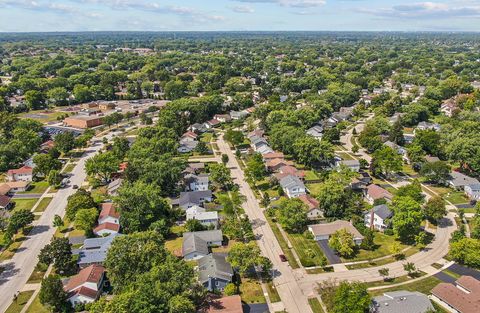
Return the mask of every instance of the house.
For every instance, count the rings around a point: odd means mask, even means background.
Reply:
[[[198,279],[201,284],[210,292],[217,291],[223,291],[226,285],[231,282],[234,274],[232,267],[226,260],[226,254],[214,253],[208,255],[199,259],[198,262]]]
[[[418,124],[416,128],[415,127],[414,134],[416,130],[432,130],[437,131],[437,132],[441,130],[441,126],[439,124],[435,123],[432,123],[423,121],[419,123]]]
[[[428,156],[428,155],[424,157],[424,160],[428,163],[433,163],[441,161],[438,157],[432,156]]]
[[[252,137],[251,142],[252,148],[256,151],[262,146],[268,146],[268,143],[266,139],[262,137]]]
[[[268,154],[273,152],[273,148],[272,150],[268,145],[263,145],[259,147],[256,151],[256,152],[262,154],[260,155]]]
[[[319,209],[319,201],[316,199],[310,196],[311,195],[306,195],[301,195],[298,197],[307,207],[308,208],[307,213],[307,218],[313,220],[318,219],[323,217],[323,213],[324,212]]]
[[[218,120],[216,119],[212,119],[210,120],[205,123],[205,127],[208,129],[210,129],[216,127],[222,123]]]
[[[203,133],[207,131],[208,130],[205,124],[195,123],[188,128],[189,131],[197,133]]]
[[[212,193],[209,189],[204,191],[194,191],[182,192],[180,193],[180,197],[177,199],[172,200],[172,205],[177,206],[185,210],[195,205],[201,206],[202,205],[206,202],[208,202],[212,201]]]
[[[286,166],[282,166],[274,176],[276,177],[278,181],[279,181],[285,177],[291,175],[295,176],[302,180],[303,180],[305,176],[305,172],[300,170],[299,170],[293,166],[288,165]]]
[[[120,225],[115,223],[110,222],[106,222],[101,224],[100,224],[94,228],[93,233],[98,236],[101,237],[119,233],[120,229]]]
[[[209,254],[209,247],[214,246],[221,246],[223,241],[223,234],[221,230],[207,230],[209,231],[187,232],[183,233],[182,254],[185,260],[196,260],[201,258]]]
[[[467,185],[464,187],[464,191],[467,197],[472,200],[480,200],[480,184],[469,184],[471,185]]]
[[[306,134],[311,136],[319,140],[321,140],[323,136],[323,127],[320,125],[316,125],[310,128],[306,131]]]
[[[176,150],[180,153],[187,153],[191,152],[196,149],[197,145],[198,145],[198,141],[187,141],[183,142],[180,142],[179,146]]]
[[[413,142],[415,138],[415,134],[405,133],[404,132],[403,137],[405,144],[409,144],[413,143]]]
[[[289,198],[295,198],[301,195],[307,194],[306,193],[306,188],[302,181],[296,176],[292,175],[289,175],[284,177],[279,181],[280,185],[285,193]]]
[[[85,268],[93,264],[103,264],[107,253],[114,239],[121,234],[114,233],[108,236],[97,238],[91,238],[85,239],[84,243],[79,253],[79,257],[77,263],[80,268]]]
[[[277,159],[284,159],[284,154],[280,152],[271,152],[273,153],[269,153],[262,155],[264,161],[266,162],[270,160]]]
[[[115,234],[119,232],[120,226],[119,220],[120,216],[119,212],[116,209],[114,204],[110,202],[102,203],[101,207],[102,207],[98,220],[98,225],[93,232],[98,236],[102,236],[111,234],[115,233]]]
[[[216,114],[215,116],[214,114],[214,119],[215,119],[222,123],[230,122],[231,120],[231,116],[227,114]]]
[[[189,163],[185,169],[182,173],[186,175],[191,174],[198,174],[205,168],[205,164],[203,163]]]
[[[203,208],[198,206],[193,206],[195,207],[188,208],[186,211],[186,217],[187,221],[192,219],[197,220],[203,225],[207,227],[212,225],[216,228],[218,227],[219,219],[218,212],[216,211],[207,211]]]
[[[409,163],[409,159],[408,157],[407,150],[401,146],[391,141],[387,141],[383,144],[386,146],[390,147],[400,155],[401,155],[404,162]]]
[[[420,313],[434,312],[434,308],[429,299],[425,294],[418,292],[413,292],[402,290],[401,291],[387,292],[382,296],[373,297],[370,311],[372,313]]]
[[[257,137],[263,137],[264,133],[264,130],[260,129],[257,129],[253,131],[248,133],[247,136],[248,139],[252,140],[252,138]]]
[[[353,239],[356,245],[360,245],[362,243],[364,236],[355,228],[351,222],[340,220],[338,220],[330,223],[310,225],[309,224],[308,229],[313,235],[315,240],[318,241],[324,240],[328,240],[332,234],[341,229],[345,229],[353,235]]]
[[[374,184],[370,184],[372,185],[367,186],[365,195],[366,199],[370,204],[374,204],[375,200],[384,199],[388,201],[389,202],[392,200],[393,196],[392,194],[383,188],[377,185]]]
[[[7,177],[8,181],[26,181],[31,182],[33,179],[33,167],[24,166],[23,167],[16,169],[12,169],[7,171]]]
[[[447,178],[447,183],[453,188],[457,190],[463,190],[465,186],[470,185],[480,184],[480,183],[477,179],[455,171],[452,171],[450,174],[448,180]]]
[[[18,192],[23,192],[27,191],[30,185],[30,181],[9,181],[11,182],[4,183],[0,185],[0,194],[7,195],[5,194],[10,194]]]
[[[360,162],[357,160],[344,160],[340,159],[335,161],[335,165],[338,169],[339,168],[342,166],[344,166],[348,168],[352,171],[355,172],[359,172],[360,170]]]
[[[389,224],[388,220],[393,216],[393,212],[390,210],[386,204],[384,204],[375,206],[368,212],[364,215],[364,222],[366,227],[376,229],[382,231],[387,228]]]
[[[191,131],[187,131],[181,136],[180,141],[181,143],[188,142],[192,142],[197,141],[198,135],[195,133]]]
[[[241,298],[239,295],[233,295],[231,296],[227,296],[220,298],[212,299],[208,301],[208,306],[203,310],[198,313],[243,313],[243,310]]]
[[[394,114],[389,118],[389,123],[393,125],[394,124],[403,117],[406,113],[400,113],[398,112]]]
[[[184,183],[185,181],[187,191],[205,191],[209,189],[209,178],[208,174],[198,174],[200,175],[192,174],[186,174],[184,178]]]
[[[5,195],[0,195],[0,209],[4,210],[8,210],[10,209],[12,205],[11,198]]]
[[[244,118],[249,115],[249,112],[245,111],[247,110],[239,111],[232,111],[234,110],[230,111],[230,116],[231,120],[238,120]]]
[[[441,106],[440,111],[446,115],[446,116],[451,117],[458,111],[459,111],[459,108],[454,97],[443,102]]]
[[[64,289],[67,294],[68,300],[73,306],[83,303],[83,304],[90,303],[98,299],[102,292],[105,275],[105,269],[103,266],[94,264],[83,269],[77,274],[71,277],[64,286]]]
[[[43,152],[47,152],[52,149],[55,145],[55,142],[53,140],[49,140],[41,144],[40,149]]]
[[[464,313],[475,313],[480,312],[480,281],[470,276],[460,276],[453,284],[447,283],[441,283],[431,290],[431,299],[449,312]]]
[[[294,163],[290,161],[286,161],[285,159],[276,158],[278,159],[271,159],[267,161],[266,162],[266,166],[269,171],[273,172],[277,171],[281,168],[285,166],[293,166],[294,164]]]
[[[118,195],[118,189],[122,186],[123,180],[121,177],[110,182],[107,187],[107,193],[112,196],[114,196]]]

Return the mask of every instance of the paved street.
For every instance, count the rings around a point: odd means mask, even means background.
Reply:
[[[5,269],[0,275],[0,312],[4,312],[8,307],[12,301],[14,294],[18,291],[22,290],[27,281],[34,269],[37,263],[37,257],[43,247],[49,243],[56,230],[52,225],[53,217],[57,214],[63,217],[64,214],[68,196],[75,192],[71,186],[76,185],[81,186],[86,177],[84,170],[85,161],[95,155],[104,145],[98,144],[93,147],[89,148],[82,158],[78,162],[72,173],[70,187],[61,189],[57,192],[50,203],[33,228],[31,232],[11,259],[5,261],[1,264]]]
[[[283,253],[270,227],[269,226],[256,198],[252,190],[246,181],[243,173],[234,154],[228,145],[223,139],[223,135],[220,135],[217,142],[221,153],[229,155],[229,160],[227,166],[231,169],[234,180],[240,187],[240,193],[246,197],[246,201],[243,206],[252,223],[254,232],[257,238],[257,242],[264,256],[266,256],[273,262],[273,267],[278,273],[274,281],[278,292],[284,304],[286,311],[290,313],[307,313],[312,312],[307,300],[308,294],[304,294],[297,281],[294,271],[289,267],[287,262],[280,262],[279,255]]]

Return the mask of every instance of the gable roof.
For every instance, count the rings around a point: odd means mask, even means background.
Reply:
[[[264,160],[277,159],[282,159],[284,158],[284,154],[281,152],[273,152],[265,154],[262,156]]]
[[[93,264],[83,269],[77,274],[71,277],[67,283],[64,288],[67,292],[71,291],[81,286],[86,283],[92,283],[99,284],[102,279],[105,272],[105,268],[101,265]]]
[[[226,260],[226,255],[219,253],[212,253],[198,260],[199,281],[203,283],[207,281],[211,278],[217,278],[222,279],[227,281],[231,281],[234,273],[232,268],[230,264]]]
[[[34,169],[28,166],[23,166],[20,168],[16,169],[12,169],[8,170],[7,175],[12,176],[16,174],[32,174]]]
[[[200,205],[201,203],[201,199],[210,198],[212,197],[212,192],[211,190],[208,190],[204,191],[198,191],[182,192],[180,193],[180,197],[175,201],[172,202],[174,203],[178,203],[178,205],[182,207],[189,204],[193,204]]]
[[[308,227],[312,232],[316,236],[323,236],[327,235],[329,236],[341,229],[346,229],[353,235],[355,239],[363,239],[364,237],[353,225],[352,223],[347,221],[342,220],[338,220],[330,223],[310,225]]]
[[[10,204],[11,198],[7,196],[3,195],[0,195],[0,207],[4,207],[4,208],[8,206]]]
[[[283,189],[284,188],[289,189],[294,188],[296,187],[305,189],[305,185],[303,183],[297,176],[289,175],[284,177],[279,182]]]
[[[69,299],[77,295],[80,295],[87,298],[94,300],[96,300],[100,292],[87,287],[82,286],[82,287],[79,288],[69,292],[68,293],[67,298]]]
[[[184,233],[183,237],[182,250],[182,255],[185,256],[191,253],[195,252],[200,253],[206,255],[209,253],[207,241],[203,240],[201,236],[197,235],[194,233]]]
[[[10,185],[6,183],[4,183],[0,185],[0,195],[5,195],[9,193],[11,189],[12,189]]]
[[[318,209],[319,207],[319,201],[309,195],[300,195],[298,198],[305,204],[308,206],[309,210]]]
[[[461,187],[467,185],[478,184],[480,183],[477,179],[455,171],[452,171],[449,176],[449,181],[453,186],[457,187]]]
[[[78,265],[79,264],[101,263],[105,260],[107,252],[111,245],[113,241],[116,237],[121,235],[117,233],[113,233],[108,236],[99,238],[93,238],[85,239],[82,249],[79,253]]]
[[[386,204],[384,204],[380,205],[374,206],[372,210],[373,210],[374,214],[375,214],[384,220],[389,218],[393,216],[393,212],[390,210]]]
[[[480,312],[480,281],[470,276],[462,276],[454,283],[457,285],[446,283],[441,283],[431,290],[433,295],[445,302],[460,312],[465,313],[476,312]]]
[[[374,297],[372,300],[373,307],[374,309],[373,313],[404,313],[408,312],[417,313],[423,313],[434,309],[430,301],[426,295],[419,292],[399,291],[394,292],[388,292],[381,296]]]
[[[189,137],[195,139],[199,136],[193,132],[189,131],[185,132],[182,136],[182,138]]]
[[[208,302],[208,308],[206,313],[243,313],[241,298],[239,295],[234,295],[232,296],[228,296],[216,299],[213,299]]]
[[[116,209],[116,207],[114,203],[110,202],[106,202],[101,204],[101,212],[100,212],[98,220],[100,220],[107,217],[120,218],[120,214]]]
[[[106,222],[101,224],[100,224],[93,229],[94,233],[96,233],[102,230],[110,230],[115,232],[119,232],[120,228],[120,225],[115,223],[110,222]]]
[[[377,185],[373,184],[370,184],[372,185],[367,186],[367,192],[373,200],[384,198],[390,199],[394,196],[392,194],[385,189]]]
[[[279,165],[287,166],[288,165],[293,165],[294,163],[290,161],[287,161],[282,158],[274,158],[276,159],[271,159],[267,160],[266,165],[267,167],[272,168],[270,167],[275,167]]]

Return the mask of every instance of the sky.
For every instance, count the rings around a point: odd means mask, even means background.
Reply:
[[[89,31],[257,31],[438,31],[480,31],[480,0],[442,0],[425,2],[405,0],[254,0],[0,0],[0,32]]]

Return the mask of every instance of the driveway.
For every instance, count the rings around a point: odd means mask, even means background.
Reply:
[[[328,240],[318,240],[317,243],[323,252],[329,263],[333,265],[334,264],[342,263],[342,262],[339,256],[330,248],[328,244]]]
[[[455,278],[445,273],[441,272],[438,273],[434,275],[433,276],[439,279],[443,282],[448,283],[453,283],[457,280]]]
[[[480,271],[470,268],[454,263],[456,264],[451,265],[448,269],[453,272],[460,275],[464,275],[471,276],[478,280],[480,280]]]
[[[269,309],[267,304],[265,303],[260,303],[258,304],[244,304],[242,305],[243,311],[245,313],[269,313]]]

